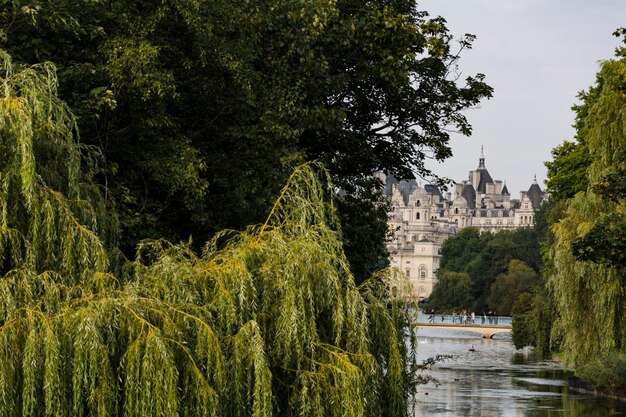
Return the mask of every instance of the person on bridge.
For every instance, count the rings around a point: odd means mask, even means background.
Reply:
[[[433,309],[431,309],[431,312],[429,317],[428,318],[429,322],[434,324],[435,316],[435,310]]]
[[[445,310],[442,309],[441,312],[441,321],[444,322],[445,318]]]
[[[471,313],[471,323],[474,324],[475,324],[475,313],[473,310]]]

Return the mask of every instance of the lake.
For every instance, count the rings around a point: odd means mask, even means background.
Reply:
[[[441,354],[453,355],[454,359],[438,363],[429,372],[437,381],[420,386],[412,404],[414,417],[425,416],[454,417],[458,416],[505,417],[575,417],[626,416],[626,404],[569,392],[566,381],[569,373],[557,361],[537,359],[530,349],[516,350],[509,337],[498,340],[482,339],[474,333],[458,330],[419,328],[418,333],[418,358],[422,360]]]

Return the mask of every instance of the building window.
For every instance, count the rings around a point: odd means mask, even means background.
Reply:
[[[410,269],[407,268],[405,271],[405,275],[408,277],[410,277]]]
[[[416,207],[420,207],[421,205],[420,200],[417,200],[415,204]]]
[[[459,211],[458,208],[455,208],[455,214],[458,214]]]
[[[419,220],[420,220],[420,213],[418,213],[420,212],[416,213],[416,219]]]
[[[425,280],[427,277],[427,270],[425,266],[423,265],[422,264],[419,268],[419,274],[420,280]]]

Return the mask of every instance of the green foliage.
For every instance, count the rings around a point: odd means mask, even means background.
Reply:
[[[496,311],[501,315],[511,316],[512,308],[521,295],[533,293],[540,286],[541,281],[537,273],[523,262],[513,258],[509,263],[506,273],[498,275],[490,288],[490,292],[487,300],[490,309]]]
[[[585,380],[593,383],[597,387],[611,391],[614,389],[623,389],[626,385],[626,354],[622,352],[610,352],[600,357],[599,357],[577,369],[575,374]]]
[[[442,258],[441,259],[441,269],[459,272],[464,271],[467,266],[480,252],[483,246],[493,236],[488,233],[480,235],[477,228],[467,227],[460,229],[458,236],[453,236],[446,240],[441,249]]]
[[[532,321],[530,312],[532,311],[532,295],[529,293],[521,293],[516,299],[512,307],[512,341],[517,350],[527,346],[532,346],[535,339],[532,325]]]
[[[385,240],[378,237],[385,236],[389,233],[387,218],[390,208],[390,202],[380,191],[380,187],[377,181],[364,181],[360,187],[355,188],[353,192],[338,196],[336,200],[338,214],[342,227],[343,247],[358,285],[374,273],[389,266],[389,255]]]
[[[579,192],[585,192],[588,186],[587,170],[591,162],[591,157],[585,142],[578,142],[574,143],[566,141],[552,150],[552,156],[553,160],[545,162],[547,170],[547,191],[550,195],[550,199],[554,199],[557,201],[567,199],[572,197]]]
[[[442,160],[450,156],[449,131],[472,132],[463,110],[474,106],[493,92],[481,74],[460,79],[456,71],[462,51],[471,47],[473,36],[460,37],[457,47],[442,18],[430,18],[412,1],[321,0],[248,2],[183,0],[153,1],[125,0],[76,2],[68,0],[52,0],[25,7],[22,1],[10,0],[0,14],[3,46],[26,64],[52,60],[59,69],[60,93],[77,115],[85,142],[98,148],[106,160],[95,179],[104,188],[106,203],[117,208],[123,233],[121,247],[132,258],[139,240],[165,237],[174,242],[192,238],[197,246],[222,228],[240,229],[262,220],[294,166],[311,159],[326,163],[336,185],[350,191],[379,169],[403,178],[431,174],[424,164],[426,155]],[[362,261],[362,251],[347,245],[346,249],[359,277],[386,259],[381,250],[386,235],[378,226],[369,231],[373,260]],[[346,241],[355,244],[364,230],[362,223],[343,227]],[[353,219],[352,211],[357,202],[339,204],[343,219]],[[362,193],[360,206],[372,208],[370,198]]]
[[[513,305],[512,312],[512,339],[515,347],[519,349],[528,346],[533,346],[535,351],[541,355],[548,355],[558,342],[554,338],[552,331],[552,326],[555,316],[551,299],[542,292],[538,292],[533,294],[527,293],[523,293],[518,297]]]
[[[57,279],[49,271],[61,273],[65,285],[73,285],[80,280],[87,284],[95,274],[106,271],[108,264],[105,239],[115,244],[116,230],[111,218],[104,213],[104,205],[98,189],[91,182],[91,172],[83,170],[81,165],[89,166],[89,160],[81,159],[81,147],[74,140],[76,121],[70,110],[56,96],[57,83],[54,66],[45,64],[24,68],[14,67],[8,54],[0,50],[0,147],[3,157],[0,163],[0,271],[10,276],[14,283],[20,282],[33,287],[38,284],[24,282],[24,275],[45,274],[44,283],[39,291],[48,291],[47,285]]]
[[[533,229],[527,228],[518,229],[511,232],[505,231],[495,234],[487,233],[479,234],[475,228],[464,228],[455,236],[449,238],[443,243],[440,274],[449,271],[468,273],[470,281],[472,304],[478,311],[485,311],[490,307],[487,300],[493,284],[498,276],[506,273],[511,260],[515,259],[523,262],[538,274],[541,269],[542,265],[537,232]],[[504,310],[510,310],[510,306]]]
[[[602,214],[597,218],[589,232],[582,236],[572,241],[572,253],[579,261],[589,261],[599,263],[603,263],[613,267],[622,267],[626,266],[626,215],[622,213],[615,213]]]
[[[412,366],[414,338],[406,345],[407,330],[412,324],[402,305],[409,286],[392,272],[381,272],[357,288],[344,254],[334,206],[329,198],[334,191],[326,171],[312,165],[302,166],[292,174],[265,223],[242,232],[224,231],[211,240],[200,257],[187,245],[174,245],[162,240],[141,242],[131,275],[124,282],[102,272],[107,260],[98,236],[73,218],[68,199],[59,191],[47,192],[42,177],[22,179],[34,169],[21,169],[20,161],[35,162],[35,156],[22,157],[32,139],[28,129],[49,115],[38,110],[62,105],[49,90],[20,88],[16,97],[9,78],[4,78],[9,104],[3,101],[5,118],[7,159],[16,163],[2,174],[17,183],[17,200],[25,202],[26,213],[35,213],[48,203],[46,196],[54,194],[65,220],[48,226],[57,234],[64,233],[57,253],[65,257],[39,274],[35,268],[42,252],[27,251],[37,240],[6,241],[6,250],[16,254],[11,260],[13,268],[2,276],[0,335],[0,416],[112,415],[137,416],[221,415],[261,417],[275,415],[407,415],[407,397],[413,387]],[[43,138],[72,150],[71,117],[47,122],[59,128]],[[14,75],[40,88],[54,82],[52,70],[44,77],[32,68]],[[37,216],[22,220],[27,229],[39,226]],[[2,205],[7,217],[13,201],[9,193]],[[10,113],[12,103],[20,112]],[[71,133],[59,137],[58,131]]]
[[[626,350],[626,337],[623,324],[626,319],[626,306],[624,274],[621,252],[623,236],[619,231],[622,227],[625,203],[624,196],[619,193],[620,187],[619,182],[620,174],[625,168],[626,155],[625,151],[626,101],[623,91],[626,63],[622,50],[618,49],[617,59],[604,61],[598,74],[596,85],[583,95],[583,105],[578,108],[577,122],[578,136],[586,145],[592,161],[587,170],[588,191],[579,193],[564,202],[561,210],[562,218],[551,226],[552,237],[549,243],[547,256],[550,267],[548,285],[560,313],[552,333],[562,334],[564,351],[567,359],[583,369],[595,361],[616,353],[623,354]]]
[[[466,273],[460,273],[445,271],[439,279],[433,290],[428,302],[428,307],[438,310],[444,309],[449,310],[455,309],[457,310],[471,308],[474,302],[471,296],[470,279]]]

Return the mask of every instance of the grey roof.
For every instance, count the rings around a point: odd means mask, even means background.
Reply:
[[[416,179],[398,181],[393,175],[387,175],[386,183],[385,183],[383,191],[385,195],[392,196],[393,192],[393,186],[396,185],[403,198],[405,205],[408,205],[410,194],[415,190],[419,188]],[[423,187],[427,193],[431,195],[437,195],[441,197],[441,193],[436,185],[427,184]]]
[[[478,192],[482,193],[486,193],[486,184],[491,182],[492,184],[493,180],[486,168],[482,167],[477,170],[480,172],[480,180],[477,189]]]
[[[410,180],[406,180],[398,181],[393,175],[387,175],[386,182],[384,188],[384,194],[388,196],[392,196],[393,192],[393,186],[396,185],[403,198],[405,205],[408,205],[409,197],[413,190],[417,188],[417,184],[414,179]]]
[[[429,193],[427,194],[434,195],[438,195],[436,196],[442,197],[442,195],[438,186],[437,185],[429,184],[425,184],[424,187],[425,191]]]
[[[467,201],[468,205],[468,207],[473,208],[475,207],[476,199],[476,193],[473,187],[470,183],[466,183],[463,188],[461,192],[461,196]]]
[[[532,203],[533,208],[536,209],[539,207],[542,201],[544,194],[544,193],[539,186],[536,181],[535,181],[528,190],[527,195],[530,199]]]
[[[505,184],[502,190],[501,194],[504,195],[510,195],[510,194],[507,188],[506,184]]]

